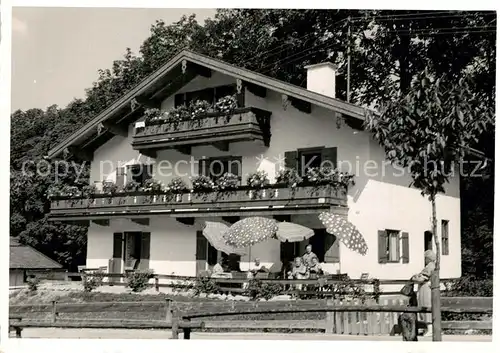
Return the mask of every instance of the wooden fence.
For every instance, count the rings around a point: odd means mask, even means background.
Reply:
[[[321,294],[322,297],[332,297],[334,292],[328,289],[328,285],[338,284],[342,282],[339,275],[324,276],[319,279],[305,279],[299,280],[264,278],[258,279],[263,282],[280,285],[289,289],[281,291],[282,294],[292,294],[317,295],[317,287],[323,287]],[[398,289],[408,282],[407,280],[389,280],[367,279],[349,279],[350,283],[362,286],[367,294],[372,294],[399,295]],[[156,274],[152,274],[149,285],[159,293],[160,288],[180,289],[187,289],[199,279],[199,277]],[[212,278],[221,291],[237,294],[245,293],[244,285],[249,283],[250,280],[246,278],[246,274],[240,273],[245,278]],[[108,280],[102,284],[114,286],[127,286],[126,280],[126,274],[120,273],[101,273],[101,277]],[[99,269],[86,269],[87,272],[69,273],[66,274],[66,279],[73,278],[82,279],[93,276],[93,272]],[[43,272],[29,272],[28,275],[33,275],[43,280],[50,279],[50,275]],[[305,288],[309,288],[316,287],[314,291],[305,289],[301,290],[296,289],[296,285],[301,285]],[[397,290],[379,290],[384,287],[393,287]],[[441,279],[442,283],[446,285],[452,279]]]
[[[37,305],[14,305],[10,307],[10,325],[20,338],[22,328],[33,327],[89,328],[172,329],[174,339],[181,328],[187,331],[203,328],[216,331],[237,330],[314,330],[332,334],[359,335],[385,335],[398,333],[398,315],[403,312],[415,312],[429,310],[424,308],[408,308],[403,300],[384,300],[382,304],[375,304],[374,299],[363,303],[355,299],[350,301],[328,300],[262,301],[248,302],[226,301],[194,302],[175,302],[168,299],[162,301],[71,303],[56,303]],[[492,298],[465,298],[443,297],[442,302],[442,313],[469,313],[492,314]],[[492,324],[490,319],[479,321],[444,321],[441,326],[446,330],[492,330]],[[129,318],[82,319],[77,316],[87,313],[125,313]],[[289,316],[298,313],[324,313],[323,318],[305,319],[294,319]],[[155,319],[139,319],[131,320],[129,316],[135,316],[144,312],[157,315]],[[233,320],[220,320],[226,316]],[[270,319],[271,314],[276,318]],[[39,314],[44,314],[42,319]]]

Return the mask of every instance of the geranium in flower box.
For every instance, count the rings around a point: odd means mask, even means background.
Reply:
[[[192,187],[192,191],[195,192],[199,193],[204,192],[210,192],[215,190],[216,186],[212,179],[207,176],[204,175],[200,175],[195,177],[191,178]]]
[[[215,111],[223,113],[230,113],[235,110],[238,106],[237,99],[235,95],[229,95],[219,99],[215,104]]]
[[[233,190],[238,188],[240,184],[240,179],[238,176],[231,173],[226,173],[217,179],[217,183],[216,183],[218,190],[224,191],[225,190]]]
[[[276,184],[282,186],[286,186],[292,188],[294,188],[298,186],[303,180],[300,176],[296,169],[292,168],[286,168],[281,170],[277,173],[276,180]]]

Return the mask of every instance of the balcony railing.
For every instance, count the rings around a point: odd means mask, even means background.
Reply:
[[[224,143],[256,140],[261,141],[267,146],[269,146],[270,138],[270,117],[271,113],[257,108],[248,107],[244,108],[239,108],[229,113],[206,113],[193,119],[174,122],[164,122],[137,128],[134,130],[132,145],[135,150],[153,150],[188,147],[199,145],[206,145],[218,143]]]
[[[321,210],[329,210],[343,215],[347,215],[347,200],[345,192],[327,187],[302,186],[293,189],[282,187],[271,187],[259,190],[251,190],[247,188],[222,192],[170,194],[163,193],[149,194],[137,192],[112,195],[96,195],[93,199],[81,198],[59,198],[51,202],[50,219],[55,220],[104,219],[116,217],[144,217],[162,214],[178,217],[242,216],[296,214],[304,214],[317,213]]]

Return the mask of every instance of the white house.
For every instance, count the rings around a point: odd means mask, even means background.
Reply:
[[[248,173],[262,170],[267,172],[272,184],[278,171],[284,167],[316,166],[328,160],[341,170],[355,174],[355,183],[345,196],[298,187],[296,196],[292,197],[288,188],[270,188],[265,196],[255,201],[244,188],[224,198],[208,194],[201,198],[189,192],[170,200],[160,193],[150,197],[137,193],[96,196],[94,200],[63,197],[51,202],[51,220],[89,222],[87,268],[108,267],[110,272],[124,271],[127,266],[153,269],[155,273],[192,276],[214,264],[221,255],[208,244],[201,232],[206,219],[230,223],[242,218],[257,215],[291,221],[315,229],[315,236],[301,243],[282,243],[273,239],[253,246],[241,260],[242,270],[257,256],[267,267],[283,258],[301,254],[307,243],[312,243],[314,252],[331,272],[346,273],[352,278],[358,278],[364,273],[378,279],[406,279],[424,267],[424,251],[432,246],[430,201],[420,195],[420,191],[409,187],[409,173],[393,167],[386,161],[383,150],[362,127],[367,110],[335,98],[335,67],[329,63],[307,66],[307,90],[189,51],[183,51],[48,153],[50,158],[61,158],[72,154],[91,162],[91,181],[101,185],[103,181],[112,181],[121,186],[133,179],[140,183],[151,177],[166,184],[179,175],[189,184],[191,177],[203,172],[212,177],[226,171],[240,175],[244,187]],[[459,179],[457,175],[446,188],[446,194],[437,197],[438,234],[442,242],[441,278],[457,278],[461,276],[460,213]],[[156,108],[169,112],[177,106],[201,99],[213,102],[229,94],[236,94],[239,108],[228,116],[208,114],[196,120],[198,125],[163,123],[155,126],[143,116],[146,108]],[[326,234],[318,216],[323,210],[346,216],[361,232],[368,246],[367,255],[357,254]],[[233,168],[231,161],[241,162],[241,168]]]

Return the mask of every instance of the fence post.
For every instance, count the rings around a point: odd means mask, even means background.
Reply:
[[[155,288],[156,292],[159,292],[159,279],[156,275],[154,278],[155,282]]]
[[[57,310],[56,305],[56,301],[52,301],[52,315],[51,320],[52,318],[52,323],[55,323],[56,322]]]
[[[179,324],[178,319],[177,317],[172,319],[172,339],[178,339],[179,331]]]
[[[183,331],[184,332],[183,337],[184,340],[190,340],[191,328],[191,319],[187,318],[183,319],[183,321],[184,324]]]
[[[166,298],[165,300],[166,318],[166,322],[172,322],[172,301],[170,298]]]
[[[334,324],[334,318],[335,312],[331,311],[327,311],[329,312],[326,312],[325,326],[325,333],[328,334],[333,334]],[[334,305],[333,300],[329,299],[327,299],[326,302],[326,306],[329,307],[333,307]]]

